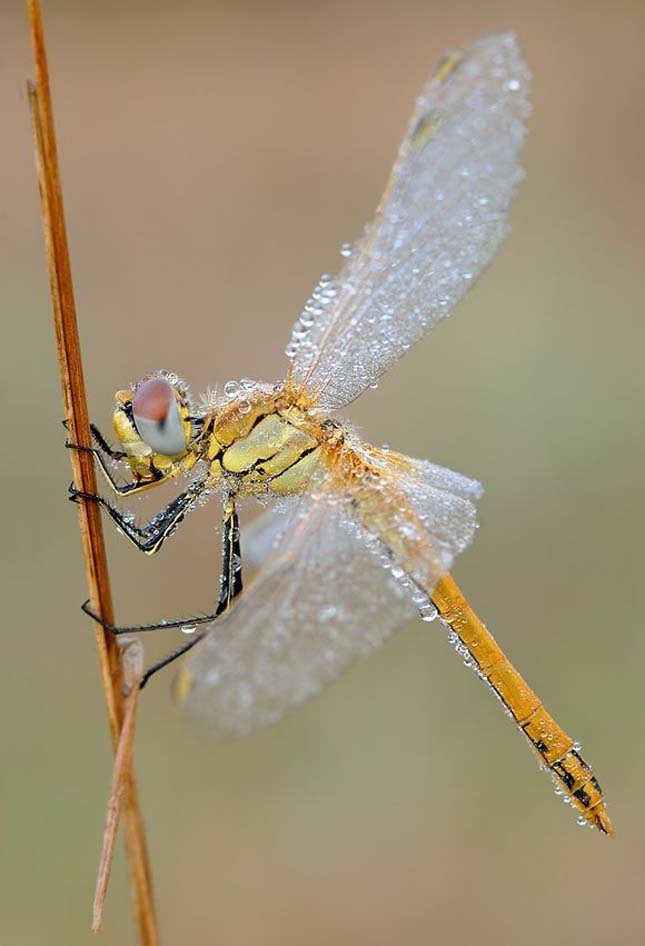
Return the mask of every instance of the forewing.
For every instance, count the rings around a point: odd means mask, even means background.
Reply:
[[[184,694],[187,712],[204,723],[211,732],[242,734],[279,720],[289,708],[296,706],[334,679],[355,656],[374,650],[400,624],[416,614],[408,593],[365,545],[358,527],[349,520],[347,503],[340,500],[331,505],[327,497],[319,497],[296,509],[285,529],[280,547],[263,572],[243,593],[229,615],[213,623],[211,631],[182,672],[177,692]]]
[[[513,34],[489,36],[443,59],[419,99],[376,216],[350,254],[347,263],[336,279],[324,276],[295,326],[287,350],[292,362],[290,378],[293,388],[327,411],[348,404],[372,384],[418,339],[451,311],[494,256],[506,233],[508,205],[522,176],[519,154],[525,135],[525,121],[529,112],[528,94],[529,72]]]

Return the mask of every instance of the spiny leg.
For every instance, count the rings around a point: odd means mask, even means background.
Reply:
[[[113,460],[121,461],[127,459],[127,454],[123,451],[113,449],[107,440],[94,424],[89,424],[93,439],[98,446],[85,446],[73,443],[68,440],[64,441],[66,448],[88,453],[93,455],[108,484],[114,493],[121,496],[135,495],[172,478],[181,470],[178,466],[173,468],[165,474],[159,472],[155,478],[127,483],[118,483],[115,479],[108,461]],[[67,423],[63,421],[63,426],[67,427]]]
[[[98,503],[109,515],[135,547],[149,555],[156,554],[170,535],[193,507],[195,501],[205,487],[206,480],[202,479],[184,490],[148,522],[138,526],[129,515],[123,513],[98,494],[88,493],[79,490],[72,484],[69,489],[69,501],[85,500]]]
[[[204,630],[197,634],[182,646],[169,653],[166,657],[151,665],[143,674],[139,688],[141,690],[147,683],[150,678],[160,670],[167,666],[186,653],[199,643],[203,639],[207,632]]]
[[[242,579],[239,523],[233,497],[229,496],[225,504],[223,524],[223,551],[220,584],[220,593],[217,606],[213,612],[186,618],[140,625],[114,626],[93,612],[86,600],[81,609],[90,617],[99,623],[107,630],[116,635],[148,632],[162,630],[189,628],[210,623],[230,607],[231,602],[242,590]],[[190,648],[197,637],[180,649],[181,653]]]
[[[243,587],[240,548],[239,524],[233,496],[229,494],[224,511],[223,536],[223,556],[220,595],[217,610],[209,620],[214,620],[228,610],[235,597],[241,593]],[[140,688],[144,687],[152,675],[185,654],[204,638],[207,632],[203,630],[190,640],[147,669],[142,677]]]

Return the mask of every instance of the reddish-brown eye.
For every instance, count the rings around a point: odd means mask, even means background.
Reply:
[[[143,441],[155,452],[168,456],[176,456],[185,452],[187,444],[186,431],[182,422],[173,386],[163,378],[155,378],[138,384],[132,403],[133,416],[137,430]]]
[[[163,378],[157,378],[142,383],[138,386],[132,403],[133,413],[135,417],[159,422],[165,419],[171,406],[175,401],[172,385]]]

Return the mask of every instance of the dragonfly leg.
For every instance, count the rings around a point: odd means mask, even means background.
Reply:
[[[146,669],[141,679],[139,689],[143,689],[151,677],[157,672],[170,664],[190,650],[204,638],[206,631],[201,631],[180,647],[173,651],[163,658]]]
[[[93,441],[98,446],[94,447],[88,447],[73,443],[67,439],[64,445],[69,449],[74,449],[94,453],[101,452],[114,460],[122,460],[127,458],[126,452],[121,450],[115,450],[94,423],[90,423],[90,429]],[[70,427],[65,419],[62,423],[66,431]]]
[[[93,454],[101,471],[113,492],[119,496],[134,495],[171,478],[179,472],[178,468],[171,469],[167,474],[160,474],[154,479],[124,483],[118,483],[115,479],[109,464],[110,460],[121,461],[127,459],[127,454],[123,451],[114,449],[94,424],[90,424],[93,441],[97,446],[85,446],[74,443],[67,439],[65,443],[66,448]],[[63,425],[67,430],[67,424],[64,420]]]
[[[106,629],[116,635],[162,630],[187,628],[210,623],[227,611],[235,597],[241,593],[243,587],[240,551],[240,532],[234,497],[230,495],[225,503],[223,525],[223,550],[219,600],[214,612],[193,617],[142,625],[116,626],[105,621],[91,610],[88,601],[82,605],[82,610]],[[203,638],[206,632],[202,630],[180,647],[152,666],[145,672],[141,684],[142,688],[152,675],[187,652]]]
[[[148,522],[142,525],[137,525],[130,515],[123,513],[98,494],[86,493],[78,489],[71,483],[69,490],[69,499],[74,502],[84,500],[98,503],[110,516],[117,526],[138,549],[150,555],[159,551],[165,541],[192,508],[196,499],[203,489],[206,481],[202,479],[182,492]]]

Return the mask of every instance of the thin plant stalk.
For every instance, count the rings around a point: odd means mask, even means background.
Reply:
[[[126,789],[128,775],[130,771],[134,738],[137,704],[143,671],[143,649],[139,640],[135,638],[119,639],[126,691],[123,722],[118,747],[115,755],[103,842],[94,897],[92,926],[93,932],[98,932],[102,927],[105,901],[110,877],[123,796]]]
[[[38,0],[27,0],[36,80],[27,86],[34,129],[35,145],[58,357],[68,431],[72,441],[84,446],[91,445],[91,439],[60,180],[41,10]],[[126,850],[140,944],[144,946],[158,946],[159,939],[142,815],[138,799],[134,774],[131,766],[125,776],[122,803]],[[80,503],[78,507],[80,532],[90,601],[93,609],[109,622],[113,622],[113,608],[100,513],[96,504]],[[118,746],[124,719],[124,683],[119,651],[116,641],[100,624],[94,624],[102,682],[114,749]],[[95,473],[91,453],[69,450],[75,487],[83,492],[96,493]]]

